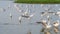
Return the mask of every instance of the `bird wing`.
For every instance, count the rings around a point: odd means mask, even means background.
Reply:
[[[32,17],[36,14],[35,13],[31,15],[29,16]]]

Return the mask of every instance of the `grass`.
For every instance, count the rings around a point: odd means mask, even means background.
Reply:
[[[60,0],[16,0],[15,3],[23,3],[34,4],[60,4]]]

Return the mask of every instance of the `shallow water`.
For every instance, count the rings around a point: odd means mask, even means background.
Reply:
[[[42,25],[39,24],[39,25],[35,24],[35,22],[40,21],[41,18],[43,18],[43,19],[47,19],[45,18],[46,16],[45,17],[42,17],[40,16],[40,12],[44,12],[43,8],[41,7],[41,4],[19,4],[20,7],[23,11],[24,12],[26,10],[26,5],[30,6],[28,8],[32,11],[30,12],[32,14],[32,13],[37,13],[31,18],[31,20],[29,20],[24,18],[22,19],[22,23],[21,24],[19,24],[19,20],[18,19],[19,16],[22,14],[16,10],[16,8],[14,7],[14,4],[16,4],[16,3],[13,3],[13,1],[0,1],[0,8],[5,8],[6,9],[6,11],[0,11],[0,34],[27,34],[27,32],[30,29],[32,33],[32,34],[40,34],[41,32],[40,31],[42,27]],[[60,4],[57,4],[58,6],[55,6],[56,4],[45,4],[45,6],[43,7],[48,8],[48,5],[50,5],[52,7],[51,11],[55,12],[58,11],[59,8],[60,8]],[[52,16],[53,19],[52,19],[51,23],[56,20],[58,20],[59,18],[55,16],[49,15]],[[13,16],[11,20],[9,16],[10,13],[12,13]],[[8,8],[9,4],[12,7]],[[33,24],[30,24],[30,23],[33,23]],[[52,32],[54,34],[53,30]],[[34,5],[32,6],[32,5]],[[33,6],[35,6],[33,7]],[[43,33],[42,33],[43,34]]]

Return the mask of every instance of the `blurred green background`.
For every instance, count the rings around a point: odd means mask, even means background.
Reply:
[[[50,4],[48,3],[52,4],[57,3],[55,4],[60,3],[60,0],[15,0],[15,3],[27,3],[38,4]]]

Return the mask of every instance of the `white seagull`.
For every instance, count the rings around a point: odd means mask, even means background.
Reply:
[[[22,11],[18,4],[15,4],[14,6],[17,10],[17,11],[21,12]]]
[[[49,20],[47,26],[46,24],[46,29],[50,29],[52,27],[50,23],[50,22]]]
[[[12,14],[10,12],[10,16],[12,19]]]
[[[20,15],[19,19],[20,25],[21,23],[22,17]]]
[[[46,20],[42,20],[42,24],[45,29],[49,30],[51,28],[50,21],[48,21],[48,24]]]
[[[28,18],[29,19],[35,15],[35,13],[31,14],[32,15],[29,14],[30,10],[27,9],[26,12],[24,12],[21,16],[25,18]],[[29,12],[28,13],[28,11],[29,11]]]
[[[53,23],[54,28],[55,27],[58,27],[60,24],[58,19],[57,21]]]
[[[35,15],[35,13],[30,15],[26,14],[21,15],[22,17],[27,18],[29,19]]]

